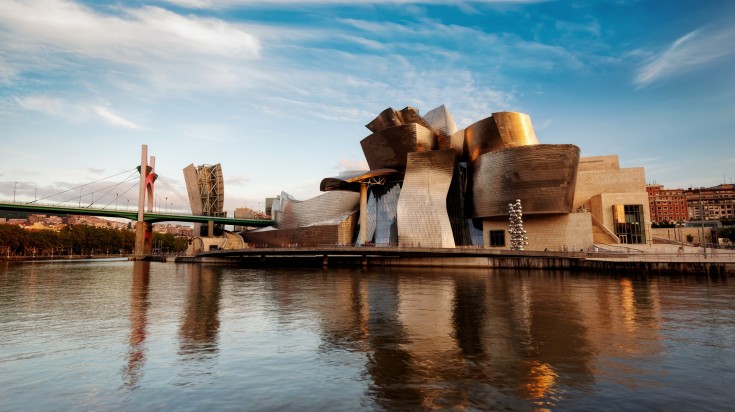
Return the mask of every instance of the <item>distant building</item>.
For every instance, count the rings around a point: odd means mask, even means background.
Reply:
[[[681,189],[664,189],[663,185],[654,184],[650,184],[646,186],[648,197],[649,208],[652,222],[680,222],[689,220],[689,210],[687,204],[687,194],[685,190]]]
[[[688,211],[690,218],[694,220],[710,220],[735,219],[735,190],[733,184],[722,184],[717,186],[708,188],[690,188],[686,190]]]
[[[735,190],[732,184],[723,184],[708,188],[664,189],[663,185],[650,184],[645,187],[648,194],[650,214],[652,222],[680,222],[690,220],[700,221],[730,219],[735,219]]]

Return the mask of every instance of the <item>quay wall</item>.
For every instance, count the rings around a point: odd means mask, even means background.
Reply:
[[[735,262],[723,262],[641,261],[608,260],[590,259],[573,256],[524,256],[520,255],[504,256],[493,255],[471,256],[422,256],[402,255],[395,253],[390,256],[382,256],[365,254],[344,255],[312,254],[270,255],[264,252],[258,255],[230,256],[209,256],[177,257],[176,263],[219,264],[231,264],[248,267],[405,267],[452,268],[525,269],[582,271],[612,274],[678,274],[735,276]]]

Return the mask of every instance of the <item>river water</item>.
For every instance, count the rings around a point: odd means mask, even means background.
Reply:
[[[735,285],[733,279],[615,276],[539,271],[389,269],[263,269],[118,261],[81,261],[77,262],[0,263],[0,410],[340,410],[726,410],[735,406]]]

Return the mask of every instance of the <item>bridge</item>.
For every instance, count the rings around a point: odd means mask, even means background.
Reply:
[[[42,205],[34,203],[22,203],[4,202],[0,201],[0,210],[26,212],[39,213],[53,215],[63,215],[67,214],[89,216],[123,218],[136,221],[138,216],[138,211],[82,207],[76,207],[52,205]],[[251,219],[243,219],[209,216],[200,216],[172,213],[160,213],[145,212],[143,221],[151,223],[170,221],[176,222],[205,223],[212,222],[218,224],[253,227],[266,227],[273,224],[273,220]]]
[[[229,218],[222,216],[211,216],[174,213],[156,213],[154,209],[154,202],[153,191],[155,183],[159,177],[155,172],[155,156],[148,158],[147,145],[142,145],[140,165],[136,167],[137,171],[131,169],[133,174],[118,184],[106,189],[104,196],[124,183],[130,183],[132,178],[138,182],[131,185],[124,193],[138,186],[138,205],[136,210],[132,211],[127,207],[119,210],[116,205],[114,209],[105,207],[101,208],[93,207],[94,202],[94,192],[92,192],[93,200],[87,207],[81,207],[81,190],[85,185],[80,185],[79,207],[69,206],[66,201],[51,205],[38,203],[37,200],[23,203],[15,201],[15,190],[13,202],[0,201],[0,210],[39,213],[53,215],[76,215],[123,218],[136,222],[135,259],[145,259],[150,256],[152,245],[152,224],[156,222],[179,222],[202,223],[209,225],[208,233],[213,233],[213,225],[218,224],[251,227],[266,227],[273,224],[273,220],[259,219],[247,219]],[[115,203],[120,195],[115,192]],[[67,193],[70,189],[56,194]]]

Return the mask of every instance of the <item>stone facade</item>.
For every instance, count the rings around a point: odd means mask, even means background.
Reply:
[[[565,246],[568,251],[578,251],[582,249],[586,251],[593,246],[592,225],[591,216],[589,212],[549,215],[531,215],[523,217],[523,224],[530,243],[523,249],[541,251],[545,250],[554,251],[563,251]],[[483,240],[485,245],[490,245],[489,234],[490,230],[505,230],[505,246],[498,249],[508,249],[510,242],[508,218],[491,218],[483,220]]]

